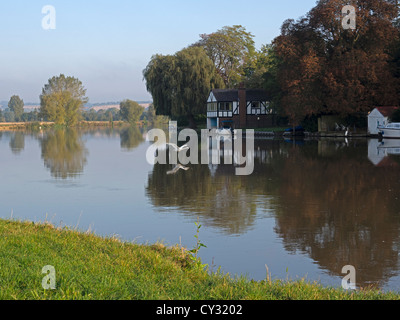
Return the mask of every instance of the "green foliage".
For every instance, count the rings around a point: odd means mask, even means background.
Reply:
[[[135,122],[139,121],[140,117],[144,111],[144,108],[140,106],[137,102],[127,99],[120,103],[120,110],[121,118],[126,121],[132,124],[137,123]]]
[[[192,47],[181,50],[174,55],[163,56],[159,55],[153,56],[143,73],[147,89],[152,94],[154,106],[157,115],[165,115],[174,117],[187,116],[191,126],[195,126],[194,119],[194,115],[206,112],[205,106],[205,102],[211,89],[224,86],[222,79],[217,74],[214,64],[208,57],[202,48],[196,47]]]
[[[22,99],[18,96],[17,95],[13,95],[10,99],[8,105],[10,111],[14,113],[15,121],[21,121],[22,114],[24,113],[24,103]]]
[[[83,105],[88,102],[88,98],[86,96],[86,90],[78,79],[73,77],[67,77],[62,74],[60,76],[56,76],[50,79],[47,84],[43,87],[41,96],[40,97],[40,116],[50,121],[54,121],[58,125],[72,126],[76,124],[80,118]]]
[[[116,108],[111,108],[106,110],[102,109],[101,109],[97,111],[93,109],[82,111],[82,114],[83,120],[88,121],[117,121],[121,120],[120,110]]]
[[[198,251],[199,251],[201,247],[207,247],[200,241],[199,236],[199,234],[201,226],[201,225],[198,218],[197,222],[195,222],[195,225],[197,230],[195,235],[196,243],[195,247],[191,250],[187,251],[192,254],[190,257],[198,266],[203,268],[207,265],[202,265],[200,260],[198,257]]]
[[[216,32],[209,34],[200,34],[201,40],[193,45],[203,47],[208,56],[214,64],[219,74],[223,79],[226,87],[233,87],[238,85],[243,80],[245,76],[251,74],[255,69],[256,58],[257,54],[254,45],[253,35],[246,31],[245,27],[238,25],[231,26],[226,26]]]

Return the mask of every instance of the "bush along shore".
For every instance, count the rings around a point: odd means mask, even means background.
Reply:
[[[90,232],[84,232],[64,227],[56,227],[47,223],[38,223],[9,220],[0,220],[0,300],[7,300],[101,300],[105,299],[116,300],[207,300],[211,299],[226,300],[357,300],[400,299],[400,294],[392,292],[383,292],[376,290],[357,290],[347,291],[341,288],[324,287],[317,283],[311,283],[304,280],[294,281],[272,280],[268,275],[264,281],[253,281],[241,276],[233,277],[218,270],[210,273],[197,257],[197,252],[202,244],[198,241],[195,250],[188,250],[178,245],[170,247],[160,243],[147,245],[124,242],[114,237],[100,237]],[[55,268],[48,274],[43,272],[46,265]],[[54,287],[49,286],[53,280]]]

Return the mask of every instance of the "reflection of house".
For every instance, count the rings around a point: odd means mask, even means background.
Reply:
[[[391,155],[400,156],[400,141],[392,139],[394,140],[389,139],[381,141],[381,142],[376,139],[371,139],[368,144],[368,157],[371,162],[376,166],[399,165],[394,161],[388,158]]]
[[[394,111],[398,109],[398,107],[387,106],[385,107],[377,107],[375,108],[369,113],[368,118],[368,132],[371,134],[379,134],[379,132],[377,128],[379,126],[386,125]]]
[[[253,128],[270,126],[274,124],[275,117],[270,107],[267,94],[264,90],[258,89],[246,89],[242,86],[238,89],[215,89],[211,91],[207,103],[207,128],[217,128],[226,126],[233,128]]]

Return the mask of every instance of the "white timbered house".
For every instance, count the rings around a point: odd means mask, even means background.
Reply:
[[[267,126],[271,126],[275,119],[273,111],[270,107],[267,94],[264,90],[256,89],[246,89],[242,87],[238,89],[215,89],[211,91],[207,101],[207,129],[223,127],[240,128]]]

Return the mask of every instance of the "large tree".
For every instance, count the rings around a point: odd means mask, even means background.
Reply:
[[[137,102],[127,99],[120,103],[120,114],[122,119],[132,124],[136,123],[137,122],[144,111],[144,108],[137,103]]]
[[[61,74],[50,79],[48,82],[43,88],[40,98],[41,107],[40,108],[40,116],[43,117],[49,121],[53,121],[57,124],[71,126],[77,123],[81,115],[81,110],[84,104],[88,102],[88,98],[86,96],[86,90],[79,79]]]
[[[195,127],[194,115],[206,112],[205,108],[207,97],[211,89],[218,87],[225,87],[221,78],[217,73],[213,63],[202,48],[198,47],[189,47],[178,52],[174,55],[157,55],[153,56],[143,73],[147,89],[151,94],[153,98],[153,103],[157,114],[175,117],[186,116],[191,127]]]
[[[203,47],[205,51],[214,64],[218,72],[225,82],[226,87],[232,87],[236,86],[247,76],[251,74],[255,70],[256,52],[253,39],[254,37],[251,33],[246,31],[245,27],[239,25],[227,26],[213,33],[200,35],[200,40],[193,45]]]
[[[349,2],[341,0],[320,0],[314,8],[304,17],[297,21],[288,20],[283,24],[281,35],[274,40],[274,47],[278,56],[282,63],[278,72],[278,77],[282,92],[281,105],[294,124],[299,122],[302,117],[317,113],[346,115],[362,111],[367,111],[376,105],[389,105],[398,104],[398,96],[396,91],[398,81],[391,69],[389,48],[398,37],[398,32],[393,23],[398,14],[396,3],[391,0],[360,0],[352,4],[356,9],[356,30],[344,29],[342,25],[343,16],[342,9]]]
[[[260,50],[256,52],[255,68],[251,73],[247,74],[244,83],[247,88],[256,88],[263,89],[267,91],[270,98],[270,106],[275,112],[279,110],[279,104],[281,96],[281,92],[277,77],[278,71],[281,65],[280,59],[278,59],[275,48],[271,43],[267,45],[263,45]]]
[[[10,111],[14,113],[15,119],[17,121],[21,121],[22,116],[24,112],[24,102],[19,96],[15,95],[13,95],[10,99],[8,105]]]

